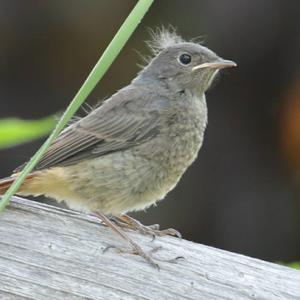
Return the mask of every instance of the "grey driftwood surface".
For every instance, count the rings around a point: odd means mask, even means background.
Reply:
[[[0,217],[0,299],[68,299],[72,300],[87,299],[241,299],[300,299],[300,272],[286,267],[217,249],[172,237],[157,238],[153,243],[150,238],[133,232],[129,233],[143,248],[149,250],[156,245],[164,248],[153,255],[157,258],[164,260],[184,255],[185,259],[176,263],[160,262],[161,271],[156,271],[141,258],[130,254],[119,253],[113,250],[102,253],[105,247],[112,244],[122,248],[127,246],[110,229],[100,224],[95,217],[46,205],[15,197],[12,202]]]

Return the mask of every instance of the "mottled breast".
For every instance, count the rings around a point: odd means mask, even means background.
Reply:
[[[174,188],[183,174],[186,170],[196,158],[203,141],[203,137],[207,121],[207,109],[204,95],[201,99],[195,97],[188,99],[190,105],[180,105],[172,111],[172,115],[166,120],[168,123],[160,136],[141,146],[136,153],[139,159],[143,157],[144,161],[143,174],[140,174],[139,179],[132,185],[137,193],[141,195],[139,203],[135,203],[132,208],[136,210],[147,207],[156,201],[163,199],[168,192]]]
[[[189,97],[188,99],[184,99],[189,105],[183,105],[178,107],[178,111],[176,111],[169,127],[168,140],[170,144],[169,151],[169,159],[168,161],[169,165],[174,172],[184,172],[189,165],[196,159],[199,150],[202,144],[207,121],[207,108],[204,94],[203,97]]]

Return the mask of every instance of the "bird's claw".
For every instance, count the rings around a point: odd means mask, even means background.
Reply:
[[[175,236],[181,239],[182,237],[182,235],[176,230],[172,228],[161,230],[156,230],[149,226],[146,226],[142,225],[142,227],[136,229],[139,231],[139,232],[145,235],[149,235],[152,236],[152,241],[154,241],[157,236],[164,236],[168,235]]]
[[[152,242],[158,236],[164,236],[168,235],[175,236],[181,239],[182,237],[181,233],[178,231],[172,228],[160,230],[160,228],[159,224],[155,224],[147,226],[134,219],[133,218],[126,215],[125,215],[118,218],[111,219],[121,227],[137,231],[141,233],[141,234],[148,235],[152,236]]]
[[[161,246],[155,247],[154,248],[150,250],[149,254],[147,253],[141,248],[137,245],[136,245],[132,247],[132,251],[129,252],[132,254],[137,255],[142,257],[153,267],[158,270],[160,270],[160,268],[158,264],[154,262],[153,257],[152,259],[151,254],[156,252],[162,249],[162,247]],[[102,252],[104,253],[111,249],[115,249],[120,253],[127,253],[130,251],[127,251],[114,245],[107,245],[103,250]]]

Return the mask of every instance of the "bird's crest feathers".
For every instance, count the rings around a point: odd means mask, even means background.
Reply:
[[[175,28],[171,26],[167,26],[169,27],[161,27],[154,30],[152,29],[149,30],[151,38],[151,40],[145,42],[154,56],[156,55],[163,50],[171,46],[173,46],[179,43],[186,42],[180,35],[178,35]]]
[[[162,51],[167,48],[175,45],[181,43],[187,42],[191,42],[201,44],[203,41],[203,37],[195,38],[191,40],[186,40],[181,37],[177,32],[175,27],[170,25],[166,27],[162,26],[155,29],[149,29],[151,39],[145,42],[149,49],[151,54],[148,56],[143,56],[138,52],[145,64],[138,65],[143,68],[147,64],[157,55]]]

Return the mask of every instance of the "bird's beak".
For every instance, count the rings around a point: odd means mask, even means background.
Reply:
[[[231,67],[235,67],[238,65],[234,62],[229,60],[220,59],[218,60],[213,62],[209,62],[203,63],[194,67],[193,67],[192,71],[198,70],[199,69],[208,68],[221,69]]]

